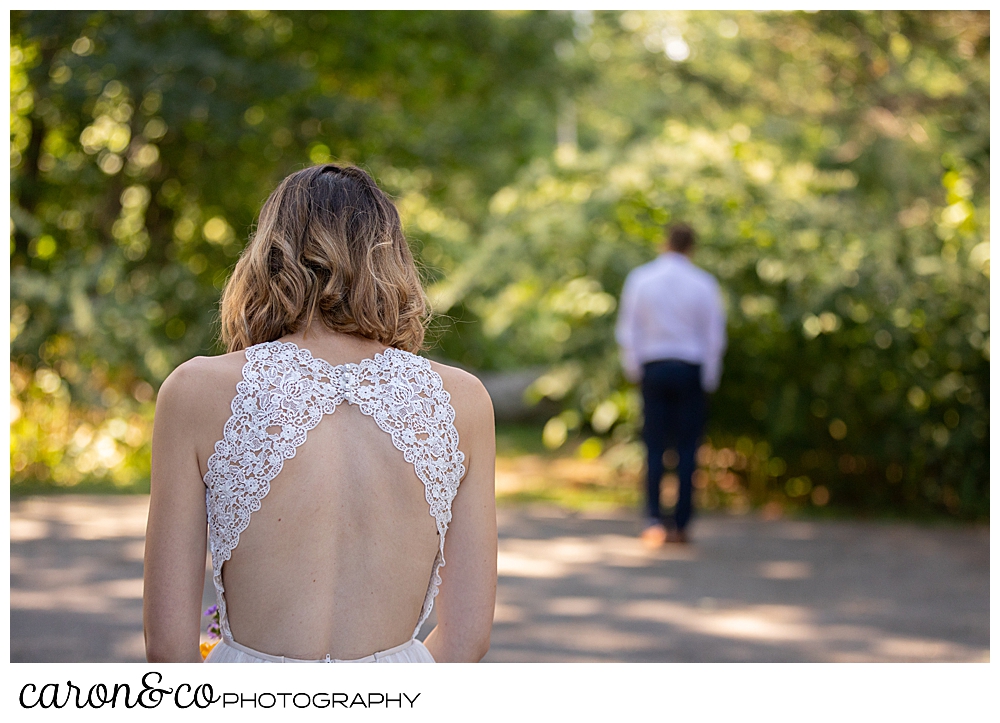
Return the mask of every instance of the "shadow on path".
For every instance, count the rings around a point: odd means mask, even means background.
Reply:
[[[989,659],[989,528],[951,528],[853,522],[765,521],[755,517],[704,516],[694,524],[694,544],[646,551],[637,540],[638,523],[629,515],[569,516],[556,510],[501,510],[498,602],[490,661],[768,662],[843,661],[984,661]]]
[[[989,532],[987,527],[932,527],[895,523],[765,521],[755,517],[708,516],[696,520],[693,544],[646,551],[637,540],[638,522],[626,513],[569,515],[553,508],[500,509],[499,587],[492,647],[485,660],[496,662],[626,661],[630,662],[989,661]],[[11,662],[127,662],[143,660],[141,604],[143,537],[148,497],[58,496],[11,501]],[[205,605],[212,604],[211,583],[206,586]]]

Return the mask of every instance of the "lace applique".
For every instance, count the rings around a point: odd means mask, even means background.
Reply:
[[[394,347],[356,364],[333,365],[290,342],[268,342],[247,348],[243,376],[231,405],[232,415],[224,427],[223,439],[217,442],[204,479],[214,580],[223,632],[231,638],[222,583],[222,565],[229,559],[253,513],[258,510],[274,479],[324,415],[332,414],[342,401],[354,404],[388,434],[425,487],[425,496],[439,533],[439,546],[414,638],[430,613],[441,582],[439,570],[444,563],[445,536],[451,519],[451,505],[465,471],[449,394],[427,360]]]

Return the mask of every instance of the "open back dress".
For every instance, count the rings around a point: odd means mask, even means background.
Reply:
[[[205,662],[433,662],[433,657],[416,637],[430,613],[441,582],[440,569],[444,564],[445,537],[452,517],[451,507],[465,470],[449,394],[428,360],[393,347],[358,363],[334,365],[291,342],[274,341],[249,347],[222,439],[216,443],[204,478],[214,585],[220,617],[221,639]],[[425,596],[409,641],[352,661],[337,660],[329,655],[312,661],[257,651],[232,639],[222,570],[271,489],[271,484],[317,426],[344,402],[354,406],[388,436],[423,486],[423,494],[437,529],[438,548],[430,567]],[[378,483],[384,486],[411,483],[388,475]],[[285,474],[277,483],[295,486],[296,479]]]

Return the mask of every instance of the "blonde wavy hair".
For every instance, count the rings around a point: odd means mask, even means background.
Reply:
[[[317,318],[329,330],[370,338],[389,346],[415,352],[422,348],[428,312],[424,292],[394,204],[366,172],[356,167],[326,164],[305,169],[285,178],[263,205],[255,232],[241,255],[221,298],[221,339],[230,353],[305,329]]]

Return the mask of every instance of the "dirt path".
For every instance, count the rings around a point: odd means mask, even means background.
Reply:
[[[500,510],[500,582],[492,648],[486,661],[628,661],[632,662],[763,661],[984,661],[989,659],[989,528],[848,522],[765,521],[755,517],[703,517],[696,522],[694,545],[645,552],[636,539],[637,521],[624,513],[571,516],[554,509],[522,508]],[[11,662],[48,661],[83,662],[142,661],[141,605],[143,536],[147,501],[146,497],[60,496],[11,501]]]

